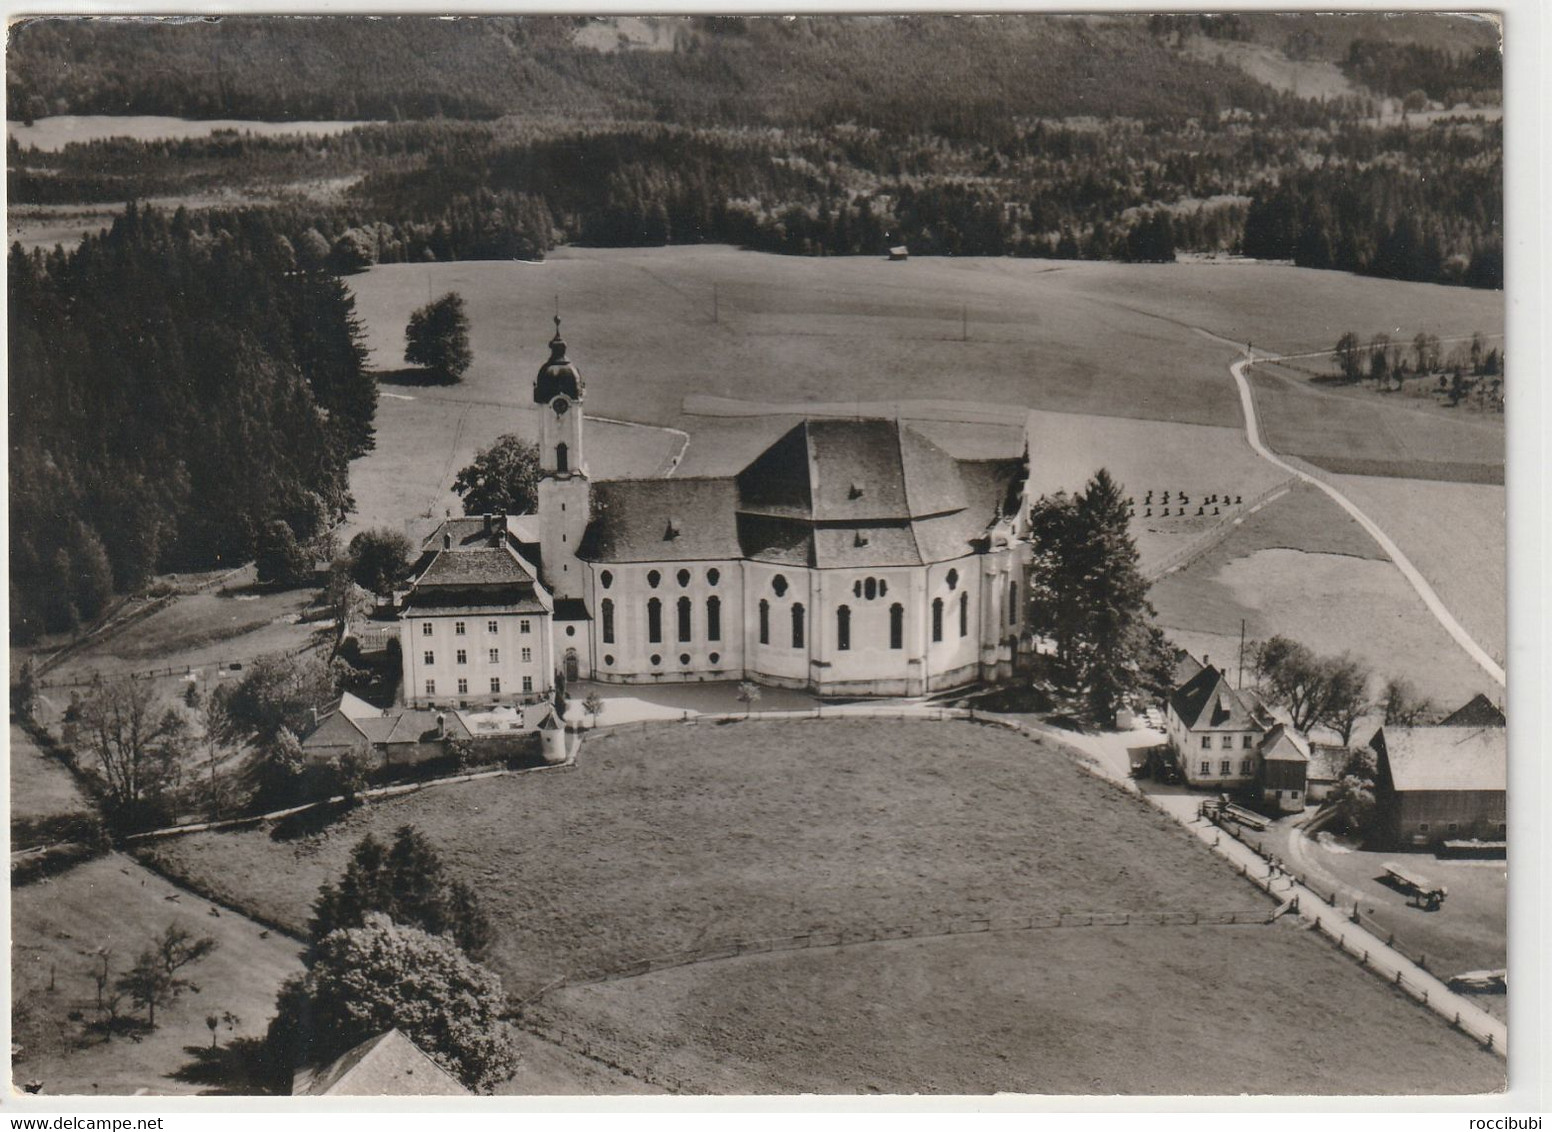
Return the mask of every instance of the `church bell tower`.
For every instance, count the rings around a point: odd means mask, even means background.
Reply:
[[[533,385],[533,399],[539,415],[539,452],[542,477],[538,486],[538,515],[540,520],[543,580],[555,598],[581,598],[584,593],[583,568],[576,556],[590,518],[590,487],[584,450],[584,382],[567,356],[567,346],[560,332],[560,316],[555,316],[556,333],[550,342],[550,358],[540,369]]]

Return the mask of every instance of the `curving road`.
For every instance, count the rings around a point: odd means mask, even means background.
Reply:
[[[1237,383],[1243,411],[1247,441],[1259,456],[1281,470],[1319,489],[1346,511],[1371,535],[1415,590],[1435,618],[1472,660],[1501,686],[1506,684],[1505,671],[1466,631],[1449,611],[1428,582],[1389,536],[1352,501],[1329,483],[1281,459],[1262,442],[1252,391],[1246,371],[1256,358],[1248,356],[1230,365],[1230,371]],[[1240,349],[1249,349],[1241,343]]]

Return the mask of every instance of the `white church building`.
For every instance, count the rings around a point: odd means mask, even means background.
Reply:
[[[533,382],[542,472],[535,515],[450,518],[431,535],[400,614],[406,700],[415,706],[469,707],[528,700],[549,694],[557,669],[568,678],[626,684],[747,680],[830,695],[919,695],[1009,677],[1026,637],[1021,596],[1028,562],[1026,459],[964,460],[952,457],[907,424],[891,419],[813,418],[797,424],[735,475],[593,482],[586,462],[585,383],[567,356],[558,321],[550,355]]]

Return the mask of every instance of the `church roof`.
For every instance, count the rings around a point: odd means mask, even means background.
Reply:
[[[964,509],[968,504],[957,461],[900,421],[877,419],[815,419],[802,421],[763,452],[737,476],[741,510],[750,513],[807,519],[818,522],[854,522],[907,519]]]
[[[578,555],[587,560],[608,562],[666,562],[739,558],[741,554],[735,518],[736,496],[733,479],[725,477],[673,477],[664,479],[605,481],[592,485],[596,516],[584,539]]]
[[[866,568],[950,560],[971,552],[1006,502],[1022,468],[1019,460],[959,461],[898,421],[825,419],[803,421],[778,439],[735,477],[614,481],[594,485],[600,511],[583,544],[580,556],[593,561],[636,562],[746,558],[787,565]]]

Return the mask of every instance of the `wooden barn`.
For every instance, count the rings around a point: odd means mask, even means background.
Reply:
[[[1435,847],[1450,842],[1472,842],[1498,846],[1506,842],[1507,732],[1500,727],[1424,726],[1420,727],[1381,727],[1369,742],[1377,763],[1375,789],[1381,838],[1394,847]]]

